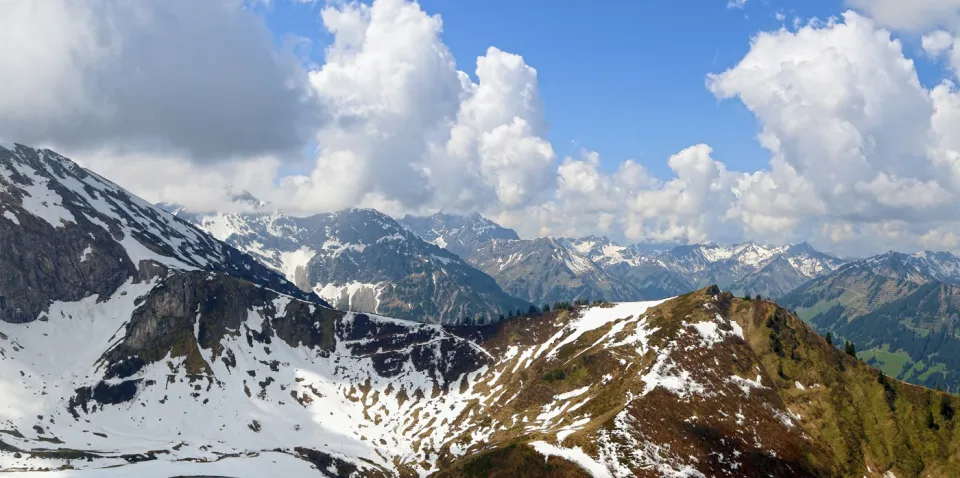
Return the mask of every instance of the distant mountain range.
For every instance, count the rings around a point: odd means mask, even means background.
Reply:
[[[780,299],[782,305],[796,310],[797,314],[822,333],[831,332],[838,340],[850,340],[858,346],[860,357],[886,371],[889,375],[918,384],[960,391],[960,273],[960,258],[945,252],[908,254],[891,252],[849,263],[830,273],[805,284]]]
[[[857,344],[863,357],[894,376],[915,383],[960,390],[960,260],[949,253],[904,254],[893,252],[851,262],[816,250],[807,243],[777,246],[759,244],[621,245],[605,237],[519,239],[517,233],[476,214],[465,216],[442,213],[427,217],[406,216],[398,222],[373,210],[353,209],[301,219],[270,211],[269,206],[243,192],[235,197],[255,212],[235,214],[178,214],[221,240],[259,259],[303,290],[314,292],[340,309],[379,313],[426,322],[465,323],[496,320],[530,308],[581,299],[615,301],[653,300],[676,296],[713,283],[735,294],[773,298],[792,309],[820,331]]]
[[[672,245],[647,244],[623,246],[605,237],[517,239],[515,232],[498,226],[476,215],[467,218],[444,214],[427,217],[404,217],[402,224],[425,239],[458,251],[464,259],[496,279],[504,290],[525,300],[540,303],[579,298],[612,300],[643,300],[670,297],[711,284],[735,292],[777,298],[809,280],[832,271],[844,263],[841,259],[815,250],[808,244],[770,246],[753,243],[722,246],[716,244]],[[482,231],[495,231],[495,234],[475,234],[478,229]],[[470,238],[464,242],[454,238]]]
[[[449,251],[427,242],[399,225],[395,220],[372,209],[353,209],[301,218],[261,208],[252,212],[227,214],[220,213],[190,214],[173,205],[164,205],[172,212],[207,231],[214,237],[249,254],[280,273],[303,290],[312,291],[339,309],[376,313],[428,323],[472,323],[498,320],[500,316],[528,310],[530,304],[505,293],[492,278],[474,268]],[[248,194],[242,194],[243,200],[263,205]]]
[[[671,245],[648,243],[624,247],[605,237],[520,239],[517,233],[477,214],[465,216],[441,213],[426,217],[406,216],[398,221],[371,209],[354,209],[302,218],[285,215],[244,191],[233,197],[248,213],[191,213],[174,204],[161,204],[163,208],[209,232],[213,236],[260,260],[303,290],[313,292],[341,309],[383,314],[426,322],[465,323],[494,320],[537,306],[577,300],[629,301],[668,298],[714,283],[735,293],[777,298],[809,280],[835,270],[843,260],[815,250],[807,244],[772,246],[749,243],[727,246],[713,244]]]

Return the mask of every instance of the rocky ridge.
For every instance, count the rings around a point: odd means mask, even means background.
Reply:
[[[283,275],[302,289],[314,292],[340,309],[380,314],[424,322],[447,323],[489,321],[520,309],[526,310],[530,304],[506,294],[493,279],[447,250],[425,241],[403,227],[390,217],[371,209],[352,209],[302,218],[286,215],[263,206],[246,213],[178,214],[217,238],[251,255]]]

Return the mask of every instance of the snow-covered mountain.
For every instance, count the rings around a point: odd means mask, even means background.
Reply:
[[[425,240],[444,248],[464,258],[472,256],[481,245],[497,239],[508,240],[518,240],[519,236],[514,230],[505,228],[476,213],[465,216],[441,213],[426,217],[407,215],[400,220],[401,224]]]
[[[638,300],[642,294],[632,284],[626,283],[609,274],[601,267],[588,258],[565,246],[560,240],[548,237],[531,240],[493,240],[481,246],[469,259],[471,263],[494,278],[510,294],[538,304],[550,304],[557,301],[572,301],[576,299],[600,299],[613,301]]]
[[[503,228],[477,214],[466,217],[448,214],[437,214],[430,217],[407,216],[402,220],[405,226],[427,240],[450,250],[493,277],[504,290],[523,299],[539,303],[580,298],[614,300],[645,300],[673,296],[715,283],[737,293],[759,294],[769,297],[780,297],[808,280],[829,273],[845,262],[841,259],[815,250],[807,243],[773,246],[749,242],[730,246],[711,244],[679,245],[647,242],[624,246],[604,237],[518,239],[515,231]]]
[[[93,294],[110,294],[118,287],[131,281],[138,283],[165,276],[169,270],[189,271],[200,270],[226,274],[269,286],[275,290],[300,298],[307,298],[313,294],[303,293],[277,273],[182,221],[52,151],[34,149],[19,145],[11,149],[0,147],[0,199],[2,203],[0,222],[0,271],[0,319],[10,322],[30,322],[52,301],[75,301]]]
[[[663,252],[655,252],[661,249],[652,244],[623,246],[603,236],[588,236],[584,238],[565,238],[560,240],[567,248],[586,257],[618,281],[635,289],[633,300],[668,297],[691,291],[694,287],[691,281],[682,274],[670,269],[657,257]]]
[[[663,249],[664,245],[646,244],[636,248],[620,246],[606,238],[592,236],[580,239],[554,238],[550,237],[521,241],[515,231],[504,228],[477,214],[462,216],[450,214],[436,214],[429,217],[406,216],[402,221],[405,226],[423,238],[450,250],[493,277],[504,290],[520,298],[540,304],[581,299],[624,300],[644,300],[668,297],[692,290],[690,283],[640,252]]]
[[[956,285],[960,285],[960,258],[948,252],[938,252],[926,251],[910,254],[891,251],[883,254],[851,263],[851,267],[857,267],[867,269],[880,276],[919,283],[924,283],[933,280]]]
[[[522,316],[481,327],[441,326],[331,309],[315,295],[297,289],[274,270],[51,151],[18,147],[0,152],[0,471],[59,477],[279,476],[378,477],[421,476],[860,476],[884,473],[938,476],[952,469],[958,450],[953,421],[960,399],[938,392],[883,381],[866,365],[828,345],[794,316],[770,302],[741,300],[712,286],[671,300],[597,305]],[[307,229],[306,238],[326,237],[318,255],[377,247],[369,235],[376,228],[389,231],[387,243],[411,242],[374,212],[353,210],[322,218],[322,229]],[[569,250],[555,242],[557,256],[574,268],[590,266],[562,254]]]
[[[779,297],[809,280],[832,272],[845,263],[842,259],[817,251],[806,243],[792,245],[772,246],[749,242],[728,246],[724,246],[711,243],[679,246],[655,256],[666,268],[683,276],[696,287],[714,283],[725,289],[740,293],[760,294],[767,297]]]
[[[207,231],[215,237],[257,258],[303,289],[313,291],[340,309],[383,314],[417,321],[454,323],[463,321],[490,320],[519,309],[526,310],[530,304],[504,293],[494,280],[449,251],[425,241],[389,217],[371,209],[353,209],[301,218],[273,211],[259,202],[258,210],[244,213],[178,214]]]
[[[918,424],[872,401],[845,398],[845,387],[823,385],[843,382],[871,394],[884,392],[867,366],[827,345],[794,317],[768,303],[747,303],[713,288],[667,302],[625,303],[517,318],[487,327],[453,329],[327,309],[245,282],[194,270],[156,284],[121,287],[107,298],[53,303],[42,320],[29,325],[0,322],[0,381],[19,385],[2,389],[0,466],[5,470],[73,469],[68,476],[167,476],[174,471],[187,476],[269,476],[281,472],[299,476],[475,476],[478,469],[486,476],[820,476],[862,476],[870,466],[901,470],[917,462],[899,452],[914,433],[882,433],[872,428],[877,419],[909,431]],[[925,435],[921,471],[947,466],[958,447],[949,432]],[[933,403],[947,396],[931,390],[910,390],[902,407]],[[780,364],[767,334],[791,346],[797,359]],[[834,448],[823,430],[844,433],[843,448]],[[950,407],[960,406],[960,400],[947,398]],[[850,456],[850,445],[865,452]]]

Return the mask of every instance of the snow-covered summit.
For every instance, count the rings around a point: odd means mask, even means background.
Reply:
[[[481,245],[494,240],[518,240],[519,236],[514,230],[503,227],[477,213],[466,215],[458,215],[439,212],[433,215],[425,217],[408,215],[404,216],[400,221],[404,226],[427,241],[449,250],[462,257],[469,258]]]
[[[52,151],[17,145],[14,149],[0,148],[0,232],[8,243],[0,255],[0,267],[9,272],[0,279],[6,307],[0,307],[0,320],[32,321],[51,300],[77,300],[90,293],[109,294],[129,279],[146,280],[178,272],[201,270],[218,272],[268,285],[276,290],[302,298],[309,297],[279,275],[237,250],[218,241],[192,225],[128,192],[119,186]]]
[[[906,280],[917,283],[924,283],[930,280],[935,280],[951,284],[960,285],[960,258],[948,252],[940,252],[924,251],[911,254],[891,251],[886,253],[850,263],[847,267],[856,268],[865,268],[875,274],[886,277]]]
[[[339,308],[370,313],[377,313],[426,322],[457,322],[482,316],[487,320],[529,305],[504,293],[495,281],[447,250],[425,241],[390,217],[373,209],[354,208],[306,217],[296,217],[266,208],[254,212],[181,215],[216,237],[255,257],[304,290],[313,291]]]

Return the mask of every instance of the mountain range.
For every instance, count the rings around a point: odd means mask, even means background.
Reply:
[[[459,254],[467,261],[496,279],[504,290],[522,299],[538,304],[572,299],[641,300],[670,297],[712,284],[739,294],[747,293],[778,298],[808,280],[833,271],[843,263],[842,259],[817,251],[808,244],[773,246],[751,243],[723,246],[715,244],[671,245],[642,244],[623,246],[605,237],[517,239],[514,231],[502,228],[476,215],[467,218],[446,214],[438,214],[428,217],[405,217],[401,222],[408,228],[425,239]],[[473,234],[474,229],[493,232],[489,234]],[[465,242],[457,238],[469,237]]]
[[[859,348],[861,357],[878,366],[891,376],[915,383],[954,390],[960,389],[960,259],[949,253],[926,252],[914,254],[891,252],[850,263],[829,274],[807,283],[783,297],[780,303],[793,309],[822,333],[829,332],[839,339],[853,341]]]
[[[303,291],[279,272],[286,260],[262,247],[257,258],[212,236],[183,216],[170,214],[55,153],[19,146],[0,149],[0,396],[0,471],[45,472],[39,476],[425,476],[448,477],[513,476],[951,476],[960,455],[959,399],[946,393],[898,382],[829,344],[797,316],[767,300],[742,299],[713,285],[666,300],[567,306],[545,312],[533,309],[498,322],[475,325],[429,324],[334,308],[311,291]],[[354,210],[312,218],[321,226],[298,220],[272,222],[265,230],[299,231],[295,245],[327,254],[382,246],[383,261],[409,256],[401,242],[420,244],[373,211]],[[313,277],[311,260],[294,262],[293,274]],[[916,278],[915,269],[900,270],[867,262],[863,266]],[[454,262],[457,256],[438,248],[425,250]],[[940,257],[930,269],[942,274],[950,270]]]
[[[339,309],[384,314],[394,317],[433,323],[480,322],[495,320],[501,315],[529,309],[530,304],[505,293],[492,278],[479,271],[451,252],[423,240],[403,227],[393,219],[372,209],[353,209],[301,218],[266,209],[264,203],[246,193],[238,195],[245,202],[257,205],[248,213],[189,213],[174,205],[163,205],[167,210],[205,230],[212,236],[249,254],[283,275],[303,290],[314,292]]]

